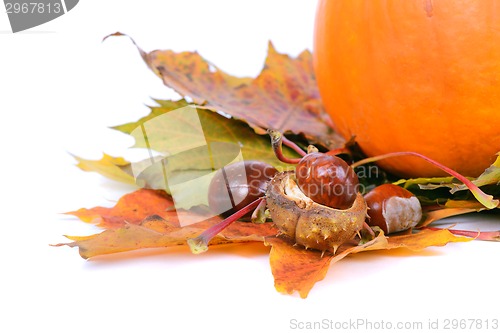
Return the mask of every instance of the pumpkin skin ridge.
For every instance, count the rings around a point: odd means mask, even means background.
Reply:
[[[415,151],[430,157],[468,176],[477,176],[493,163],[500,148],[500,1],[486,0],[482,1],[460,0],[445,2],[431,2],[419,0],[392,1],[370,0],[320,0],[317,11],[313,58],[316,77],[323,102],[335,125],[335,129],[346,138],[355,135],[362,150],[369,156],[398,151]],[[445,175],[442,171],[414,157],[401,157],[380,161],[379,165],[393,174],[404,177],[427,177]]]

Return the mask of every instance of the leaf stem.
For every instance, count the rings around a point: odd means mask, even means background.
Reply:
[[[284,136],[282,134],[282,143],[286,146],[292,149],[296,152],[301,156],[305,156],[307,153],[295,143]]]
[[[262,197],[257,199],[233,214],[228,217],[222,221],[212,226],[195,238],[191,238],[187,240],[187,243],[190,248],[191,252],[195,254],[199,254],[207,251],[209,242],[219,233],[226,228],[231,224],[257,207],[258,207],[261,202],[264,198]]]
[[[397,157],[404,156],[413,156],[418,157],[439,168],[464,183],[464,184],[472,193],[477,200],[482,204],[489,209],[492,209],[498,207],[500,203],[500,201],[493,198],[494,197],[485,193],[476,185],[464,176],[455,171],[432,159],[424,155],[414,152],[393,152],[395,153],[390,153],[373,157],[366,158],[351,164],[351,167],[354,168],[359,166],[365,164],[378,161],[387,158]]]
[[[266,130],[270,136],[271,140],[272,148],[277,158],[282,162],[289,164],[298,164],[300,160],[300,158],[292,159],[287,157],[283,155],[282,147],[283,137],[282,133],[278,131],[270,129]]]

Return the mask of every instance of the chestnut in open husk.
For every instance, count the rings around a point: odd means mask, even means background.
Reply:
[[[266,193],[267,204],[272,220],[280,231],[298,244],[308,248],[316,249],[322,251],[329,251],[335,253],[339,246],[352,239],[363,227],[367,211],[367,206],[362,195],[358,193],[351,207],[342,210],[329,207],[315,202],[304,194],[297,185],[294,172],[289,171],[276,174],[269,184]]]

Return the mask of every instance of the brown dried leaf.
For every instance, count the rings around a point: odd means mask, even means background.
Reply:
[[[303,133],[311,142],[321,144],[329,148],[338,148],[344,146],[344,140],[332,130],[331,121],[323,108],[312,66],[312,54],[306,50],[296,58],[292,58],[287,55],[278,53],[270,42],[263,71],[255,78],[239,78],[228,74],[211,64],[195,52],[184,52],[178,53],[168,50],[158,50],[147,53],[138,47],[140,53],[146,63],[163,81],[165,85],[177,91],[181,96],[191,98],[193,102],[213,111],[220,111],[247,122],[258,134],[263,134],[265,129],[271,128],[284,132]],[[117,33],[112,36],[122,35]]]

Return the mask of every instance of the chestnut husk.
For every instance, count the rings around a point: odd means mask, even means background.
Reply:
[[[351,207],[341,210],[322,205],[307,197],[296,184],[294,171],[285,171],[275,175],[267,187],[266,196],[267,204],[272,220],[281,232],[296,243],[305,247],[322,251],[329,251],[335,253],[339,246],[352,239],[362,229],[367,213],[367,205],[362,195],[358,193],[354,202]]]

